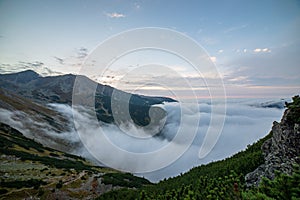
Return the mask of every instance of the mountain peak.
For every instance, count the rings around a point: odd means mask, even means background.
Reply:
[[[18,74],[37,74],[38,76],[38,73],[33,70],[29,69],[24,71],[18,72],[16,73]]]
[[[30,78],[35,78],[33,79],[40,77],[40,75],[36,72],[32,70],[28,69],[30,70],[26,70],[21,72],[16,73],[21,79],[21,77],[23,78],[27,78],[25,77]]]
[[[1,78],[6,80],[7,81],[19,83],[26,83],[36,79],[40,77],[40,75],[34,71],[32,70],[25,70],[27,71],[23,71],[10,74],[1,74],[0,76]]]
[[[33,70],[29,69],[27,70],[14,73],[10,74],[12,75],[21,76],[28,76],[39,77],[40,75],[36,72]]]

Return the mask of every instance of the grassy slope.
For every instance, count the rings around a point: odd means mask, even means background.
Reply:
[[[83,199],[81,198],[93,198],[118,186],[117,188],[124,187],[133,187],[137,188],[149,183],[146,179],[135,177],[130,174],[125,174],[108,168],[98,167],[94,166],[83,158],[51,149],[43,146],[33,140],[24,137],[21,133],[5,124],[0,123],[0,176],[0,199],[21,199],[33,196],[43,199],[55,199],[59,197]]]
[[[50,109],[46,107],[33,102],[28,99],[22,97],[0,88],[0,108],[7,109],[5,110],[19,111],[25,113],[30,116],[35,120],[42,123],[47,123],[51,125],[53,129],[54,129],[58,132],[68,131],[68,120],[60,113]],[[27,127],[30,128],[33,132],[34,128],[32,127]]]

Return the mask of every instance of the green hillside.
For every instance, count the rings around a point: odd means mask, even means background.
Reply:
[[[272,133],[269,133],[266,137],[251,145],[244,151],[238,153],[231,157],[224,160],[214,162],[191,169],[190,171],[182,175],[162,181],[155,185],[142,188],[140,191],[134,191],[129,189],[109,192],[100,197],[99,199],[119,199],[123,197],[128,197],[132,198],[143,199],[143,197],[147,197],[151,199],[171,199],[175,197],[175,199],[185,199],[183,198],[194,199],[189,197],[195,197],[195,199],[204,199],[210,196],[214,199],[216,193],[221,199],[226,195],[230,197],[235,195],[233,185],[237,182],[239,190],[244,188],[244,176],[248,173],[252,171],[261,164],[263,163],[263,156],[260,148],[264,141],[271,137]]]

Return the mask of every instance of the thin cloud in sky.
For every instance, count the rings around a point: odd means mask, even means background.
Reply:
[[[141,5],[139,3],[135,2],[134,5],[135,10],[136,9],[140,9],[141,7]]]
[[[214,56],[212,56],[210,57],[211,61],[215,63],[217,60],[218,59]]]
[[[121,13],[114,12],[110,13],[105,12],[104,14],[108,17],[111,18],[122,18],[126,17],[126,15]]]
[[[201,38],[201,42],[202,42],[207,45],[214,45],[218,43],[218,40],[215,38],[209,36],[205,36]]]
[[[77,56],[79,59],[85,58],[88,54],[88,49],[84,47],[82,47],[78,49]]]
[[[54,58],[59,64],[63,65],[64,63],[64,59],[54,56]]]
[[[243,25],[233,27],[227,28],[229,29],[224,30],[224,33],[228,33],[239,30],[246,28],[248,25],[247,24],[243,24]]]
[[[271,50],[267,48],[257,48],[252,51],[256,53],[265,52],[271,52]]]
[[[236,77],[231,77],[227,78],[227,81],[232,82],[242,82],[240,81],[244,82],[248,82],[249,77],[245,76],[238,76]]]

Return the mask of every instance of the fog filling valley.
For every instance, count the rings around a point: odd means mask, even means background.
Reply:
[[[101,151],[101,161],[106,161],[103,163],[111,163],[120,170],[127,170],[127,169],[139,176],[143,176],[153,182],[156,182],[165,178],[178,175],[187,171],[193,167],[213,161],[223,159],[236,153],[269,133],[271,129],[273,121],[279,121],[282,115],[283,111],[284,100],[248,99],[229,99],[226,106],[226,111],[225,122],[220,136],[216,144],[210,153],[204,159],[199,159],[199,150],[203,142],[206,133],[210,124],[211,116],[211,106],[208,100],[199,100],[199,108],[191,107],[180,107],[180,103],[167,103],[158,106],[167,111],[167,115],[166,120],[160,134],[158,135],[140,138],[133,135],[140,135],[147,136],[148,133],[142,128],[132,124],[121,124],[121,128],[114,124],[108,124],[97,121],[91,111],[81,107],[73,108],[67,105],[61,104],[50,104],[49,108],[60,112],[69,119],[69,131],[59,133],[52,129],[50,124],[38,122],[31,116],[20,111],[11,111],[0,108],[0,121],[6,123],[22,132],[26,137],[33,138],[45,145],[53,147],[57,147],[60,140],[70,145],[71,148],[69,152],[86,158],[99,165],[103,165],[97,159]],[[185,130],[192,130],[197,128],[197,133],[192,143],[184,154],[171,164],[159,170],[141,173],[134,173],[144,167],[149,169],[157,164],[165,162],[166,156],[159,156],[148,159],[134,159],[134,156],[124,157],[123,154],[113,153],[108,145],[102,142],[105,139],[110,141],[115,146],[134,155],[157,151],[172,143],[172,152],[176,153],[176,148],[180,149],[185,144],[185,140],[177,141],[173,140],[181,126]],[[184,114],[190,120],[200,119],[198,127],[192,127],[188,122],[182,123],[181,118]],[[40,131],[33,132],[30,126],[35,127]],[[123,131],[132,133],[129,135]],[[105,134],[99,134],[101,132]]]

